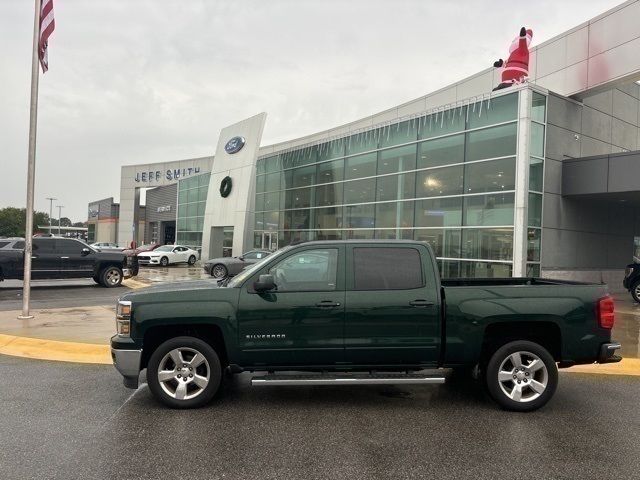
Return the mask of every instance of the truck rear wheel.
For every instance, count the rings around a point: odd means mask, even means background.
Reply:
[[[219,357],[213,348],[207,342],[195,337],[183,336],[171,339],[163,343],[154,351],[149,360],[147,368],[147,378],[149,387],[154,397],[164,404],[172,408],[196,408],[207,404],[217,392],[221,384],[222,372]]]
[[[121,269],[117,267],[113,266],[108,266],[103,269],[99,275],[100,284],[108,288],[120,286],[122,282],[123,277],[123,273]]]
[[[556,364],[550,353],[543,347],[536,343],[528,341],[513,341],[502,346],[491,356],[485,371],[485,380],[488,391],[492,398],[504,409],[515,411],[532,411],[544,406],[554,394],[558,383],[558,373]]]

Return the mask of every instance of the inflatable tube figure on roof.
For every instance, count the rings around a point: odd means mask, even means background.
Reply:
[[[501,59],[493,63],[495,68],[504,67],[501,73],[501,82],[493,91],[509,87],[515,84],[523,83],[528,78],[529,56],[529,47],[533,33],[531,29],[526,29],[522,27],[519,33],[519,36],[514,39],[509,49],[509,56],[506,62]]]

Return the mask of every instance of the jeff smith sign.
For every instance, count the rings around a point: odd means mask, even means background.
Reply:
[[[188,167],[190,168],[176,169],[168,169],[165,171],[158,170],[154,171],[150,171],[136,172],[134,179],[137,182],[147,183],[160,181],[161,179],[166,178],[166,180],[176,180],[200,173],[200,167]]]

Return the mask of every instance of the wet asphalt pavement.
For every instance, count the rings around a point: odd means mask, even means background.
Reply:
[[[112,367],[25,360],[0,355],[0,403],[4,409],[0,421],[0,478],[5,479],[164,479],[385,479],[389,478],[566,479],[638,478],[640,466],[640,377],[609,376],[562,373],[557,396],[542,410],[525,415],[498,410],[476,383],[460,381],[439,386],[401,387],[249,387],[247,373],[233,378],[209,407],[188,411],[168,410],[155,403],[145,385],[133,393],[122,386],[119,376]]]
[[[116,288],[105,288],[97,284],[91,279],[69,279],[67,280],[37,280],[32,282],[31,299],[31,307],[35,309],[44,308],[64,308],[85,306],[114,305],[118,297],[131,290],[124,285]],[[141,267],[138,276],[134,279],[141,283],[151,285],[168,282],[207,279],[211,277],[203,271],[202,266],[172,265],[167,267]],[[0,311],[17,310],[22,309],[22,281],[14,280],[7,280],[0,283]]]
[[[126,287],[106,288],[97,285],[91,280],[58,281],[39,285],[32,287],[30,304],[32,309],[39,309],[64,308],[84,306],[115,305],[117,298],[130,290]],[[0,283],[0,311],[17,310],[22,309],[22,287],[20,281],[20,286],[5,286]]]

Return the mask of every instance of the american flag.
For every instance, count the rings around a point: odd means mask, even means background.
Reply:
[[[40,30],[38,50],[40,63],[44,73],[48,70],[48,39],[54,30],[55,26],[53,7],[53,0],[42,0],[40,20]]]

